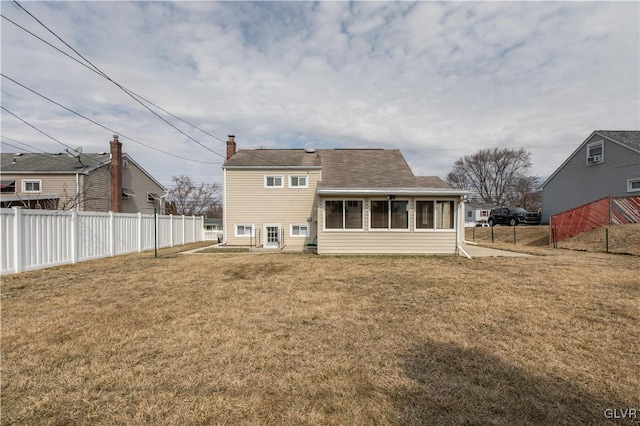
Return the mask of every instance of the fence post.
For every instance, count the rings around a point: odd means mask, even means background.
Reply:
[[[110,252],[110,257],[114,257],[115,256],[116,248],[116,240],[115,219],[115,215],[113,211],[109,211],[109,229],[110,247],[109,254]]]
[[[186,236],[186,216],[184,215],[182,215],[182,238],[181,245],[183,245],[185,244]]]
[[[142,213],[138,211],[138,251],[139,253],[143,251],[143,230]]]
[[[491,227],[491,235],[492,243],[494,243],[494,227]]]
[[[605,228],[605,232],[606,248],[606,252],[609,253],[609,228]]]
[[[515,246],[517,244],[516,240],[517,242],[516,235],[516,227],[514,227],[513,230],[513,242]]]
[[[169,216],[170,228],[170,233],[169,231],[170,239],[170,247],[173,247],[174,245],[174,240],[173,233],[174,235],[173,228],[173,214],[170,214]]]
[[[71,260],[72,264],[78,263],[79,253],[79,249],[78,234],[79,236],[78,211],[73,209],[71,216],[71,233],[70,237],[71,247]]]
[[[13,207],[14,211],[14,248],[13,246],[14,254],[14,262],[15,272],[18,273],[22,272],[24,267],[23,263],[24,261],[22,253],[22,209],[19,207]]]

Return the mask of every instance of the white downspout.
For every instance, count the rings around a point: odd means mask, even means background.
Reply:
[[[227,207],[226,198],[226,172],[227,172],[226,168],[223,168],[223,241],[219,244],[222,245],[226,245],[227,243],[227,234],[228,230],[227,225],[227,210],[226,205]]]

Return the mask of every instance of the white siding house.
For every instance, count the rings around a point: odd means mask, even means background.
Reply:
[[[228,159],[224,166],[224,218],[225,244],[300,251],[312,243],[319,254],[365,254],[388,253],[423,254],[456,254],[461,241],[464,219],[464,197],[468,192],[454,189],[437,177],[419,177],[414,175],[399,150],[361,149],[306,150],[302,149],[248,150],[235,151],[235,141],[230,139],[233,149],[227,151]]]

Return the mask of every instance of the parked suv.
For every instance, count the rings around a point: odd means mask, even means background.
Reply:
[[[507,224],[511,226],[515,226],[519,224],[540,224],[541,218],[539,213],[528,212],[524,209],[520,208],[506,207],[501,207],[503,208],[491,209],[488,221],[489,226],[494,226],[497,224]]]

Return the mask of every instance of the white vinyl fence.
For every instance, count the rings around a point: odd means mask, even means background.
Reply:
[[[1,267],[1,274],[15,273],[88,260],[154,249],[157,235],[157,247],[161,248],[203,241],[204,218],[192,216],[157,216],[157,221],[152,214],[131,214],[73,211],[36,210],[16,208],[0,209]],[[154,223],[157,223],[157,234],[154,229]]]

